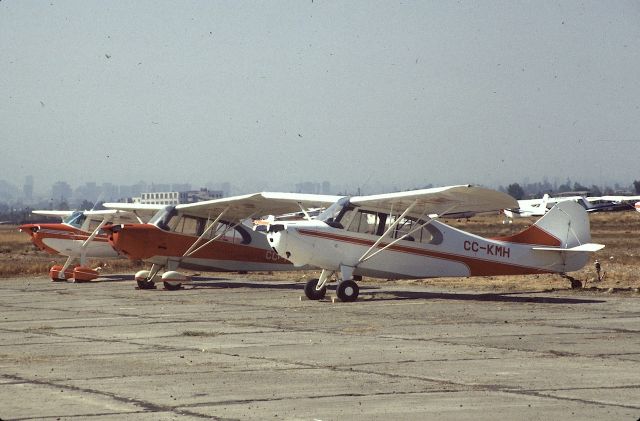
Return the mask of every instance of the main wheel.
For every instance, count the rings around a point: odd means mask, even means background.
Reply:
[[[136,281],[139,289],[155,289],[156,287],[154,282],[150,280],[142,279],[137,279]]]
[[[319,279],[310,279],[306,284],[304,289],[306,297],[312,300],[319,300],[325,297],[326,293],[326,285],[320,289],[316,289]]]
[[[165,281],[163,283],[165,289],[171,291],[182,289],[182,284],[180,283],[173,283]]]
[[[336,289],[336,293],[339,299],[344,302],[351,302],[356,301],[359,293],[359,288],[356,282],[352,280],[344,280],[338,284]]]

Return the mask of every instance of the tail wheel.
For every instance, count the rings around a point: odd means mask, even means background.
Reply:
[[[319,300],[325,297],[326,293],[326,286],[324,286],[320,289],[317,289],[317,285],[320,279],[310,279],[306,284],[304,290],[306,295],[308,299],[313,300]]]
[[[344,302],[351,302],[356,301],[359,293],[359,288],[356,282],[352,280],[344,280],[338,284],[336,289],[336,293],[339,299]]]

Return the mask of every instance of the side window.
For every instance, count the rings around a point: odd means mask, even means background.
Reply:
[[[345,225],[345,229],[349,231],[354,232],[369,234],[376,234],[378,230],[380,219],[377,213],[368,212],[364,211],[350,211],[352,214],[348,225]],[[346,220],[344,217],[343,219],[346,224]]]
[[[91,219],[87,227],[87,231],[91,233],[99,226],[102,221],[103,220],[99,220]],[[101,230],[100,229],[99,234],[103,234],[103,231]]]
[[[228,222],[219,222],[215,228],[208,231],[204,238],[211,239],[219,236],[218,241],[230,242],[236,244],[247,244],[251,243],[251,235],[240,225],[233,227]]]
[[[198,219],[193,217],[188,216],[184,216],[179,220],[174,232],[181,233],[187,235],[194,235],[192,236],[198,235],[198,229],[200,225]]]
[[[403,240],[408,241],[412,241],[424,243],[439,244],[442,240],[442,234],[433,225],[429,224],[424,225],[425,221],[418,221],[408,218],[404,218],[398,222],[398,223],[390,235],[394,239],[404,236]],[[387,225],[387,227],[396,220],[397,216],[391,216]]]

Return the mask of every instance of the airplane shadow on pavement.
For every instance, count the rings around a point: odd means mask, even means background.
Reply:
[[[535,296],[535,292],[490,293],[475,293],[463,292],[459,293],[451,292],[434,292],[412,291],[387,291],[375,292],[371,294],[374,301],[399,300],[435,299],[442,300],[476,301],[499,302],[528,303],[555,304],[594,304],[606,302],[605,300],[561,297]]]
[[[540,296],[535,292],[476,293],[464,292],[440,292],[397,290],[388,290],[382,286],[360,285],[360,297],[357,301],[388,301],[411,300],[437,300],[474,301],[527,303],[554,304],[594,304],[606,302],[605,300],[597,299],[561,297]],[[246,288],[268,290],[292,290],[303,291],[305,282],[279,283],[239,280],[221,277],[210,277],[192,276],[193,284],[188,285],[188,289],[201,288],[232,289]],[[109,275],[90,282],[110,282],[133,281],[132,275]],[[335,291],[335,282],[327,286],[328,291]]]

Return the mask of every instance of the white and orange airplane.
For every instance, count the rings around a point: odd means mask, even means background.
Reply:
[[[20,225],[19,230],[29,235],[34,245],[47,253],[58,255],[67,256],[66,262],[62,265],[53,265],[50,270],[50,276],[53,281],[63,281],[72,279],[76,281],[89,281],[97,278],[99,274],[97,270],[86,267],[88,258],[117,258],[118,254],[108,242],[107,233],[102,230],[103,226],[114,221],[140,221],[147,220],[163,206],[155,205],[136,205],[137,207],[129,212],[113,210],[66,211],[46,210],[36,210],[31,213],[49,217],[59,217],[63,221],[59,223],[32,223]]]
[[[139,289],[155,288],[155,282],[161,280],[166,290],[174,290],[189,282],[191,278],[178,271],[179,268],[202,271],[279,271],[296,270],[290,262],[276,253],[270,246],[264,233],[252,229],[251,220],[268,214],[277,215],[291,213],[290,217],[297,216],[292,212],[300,212],[310,220],[309,211],[313,208],[326,207],[334,203],[340,196],[265,192],[166,207],[160,211],[146,224],[117,224],[104,227],[109,233],[109,242],[119,253],[135,260],[143,260],[151,264],[150,270],[139,271],[135,277]],[[132,209],[134,205],[122,203],[104,203],[105,207],[124,211]]]
[[[533,225],[518,234],[506,237],[484,238],[449,226],[437,220],[439,216],[461,212],[482,213],[517,207],[517,201],[505,193],[468,185],[446,187],[368,196],[342,198],[313,220],[299,221],[275,221],[268,226],[267,235],[269,243],[279,255],[291,261],[296,266],[310,265],[323,269],[319,279],[313,279],[305,285],[305,294],[309,299],[318,300],[325,296],[327,284],[335,274],[339,280],[335,292],[342,301],[355,301],[360,293],[356,281],[363,276],[388,279],[401,279],[443,277],[461,277],[550,273],[564,273],[578,270],[586,264],[590,253],[602,249],[603,245],[591,243],[590,226],[586,211],[582,206],[572,201],[558,203]]]

